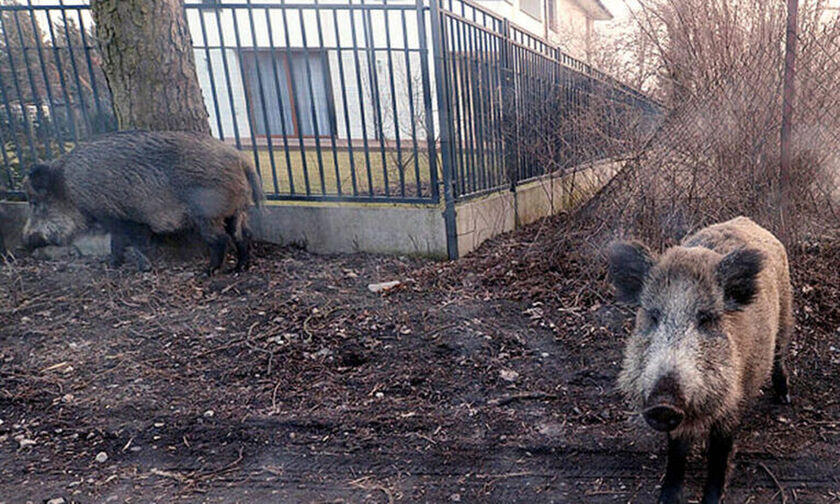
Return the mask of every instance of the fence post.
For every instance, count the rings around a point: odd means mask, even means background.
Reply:
[[[501,78],[502,110],[502,123],[505,169],[510,187],[510,191],[515,193],[519,175],[518,128],[518,121],[516,120],[517,100],[514,78],[512,47],[510,24],[509,19],[504,19],[502,26]]]
[[[780,161],[777,192],[778,220],[778,233],[783,243],[788,247],[790,238],[787,220],[788,214],[791,159],[791,126],[793,110],[795,71],[795,60],[797,29],[798,0],[787,0],[787,19],[783,93],[783,100],[782,119],[780,135]]]
[[[450,104],[448,90],[450,88],[446,62],[445,27],[440,12],[439,0],[429,0],[431,29],[435,74],[435,82],[440,128],[442,159],[442,170],[444,205],[444,210],[443,214],[446,232],[448,259],[458,259],[458,250],[455,205],[452,183],[454,171],[454,161],[452,156]],[[423,0],[417,1],[422,4]]]

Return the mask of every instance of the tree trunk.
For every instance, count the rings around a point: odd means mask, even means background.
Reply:
[[[197,78],[191,39],[184,13],[183,0],[92,0],[91,7],[103,59],[103,68],[112,95],[116,115],[120,129],[140,128],[154,130],[180,130],[210,133],[208,117]]]

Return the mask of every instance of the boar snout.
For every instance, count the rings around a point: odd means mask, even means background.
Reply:
[[[662,404],[655,406],[645,409],[643,415],[648,424],[655,430],[663,432],[668,432],[673,430],[681,424],[685,416],[684,412],[679,408],[666,404]]]
[[[668,374],[658,380],[646,402],[646,406],[642,413],[648,424],[655,430],[666,432],[671,431],[680,425],[685,417],[683,396],[680,391],[678,382],[674,374]]]
[[[48,240],[40,233],[31,233],[24,236],[24,244],[27,250],[31,251],[49,245]]]

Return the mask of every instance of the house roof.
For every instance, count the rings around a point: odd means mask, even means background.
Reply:
[[[609,20],[613,19],[613,15],[600,0],[574,0],[586,13],[588,17],[594,20]]]

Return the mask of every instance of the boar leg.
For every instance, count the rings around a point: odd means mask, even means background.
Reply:
[[[777,402],[784,404],[790,404],[791,402],[789,387],[789,379],[785,363],[785,356],[787,349],[787,343],[789,339],[788,329],[782,328],[779,332],[779,336],[777,339],[777,345],[774,356],[772,378],[772,382]]]
[[[207,271],[208,276],[212,276],[216,271],[220,270],[227,250],[229,237],[223,230],[222,222],[214,222],[204,219],[199,224],[199,232],[203,240],[208,244],[210,252],[210,262]]]
[[[713,426],[710,432],[708,444],[708,473],[702,501],[703,504],[718,504],[722,498],[726,481],[730,455],[733,447],[733,433],[718,426]]]
[[[106,227],[111,234],[111,251],[110,262],[112,266],[117,267],[123,263],[126,255],[126,249],[130,247],[134,255],[138,271],[144,272],[151,270],[151,264],[147,257],[140,250],[144,242],[146,235],[146,231],[142,225],[127,221],[117,221],[108,223]]]
[[[225,227],[226,231],[233,241],[237,251],[237,262],[234,271],[239,272],[247,269],[249,265],[249,261],[250,243],[252,234],[244,220],[244,214],[238,214],[228,217],[225,221]]]
[[[668,450],[666,471],[659,500],[659,504],[682,504],[686,502],[683,491],[683,487],[687,458],[690,450],[691,444],[689,440],[675,437],[669,434],[668,437]]]

